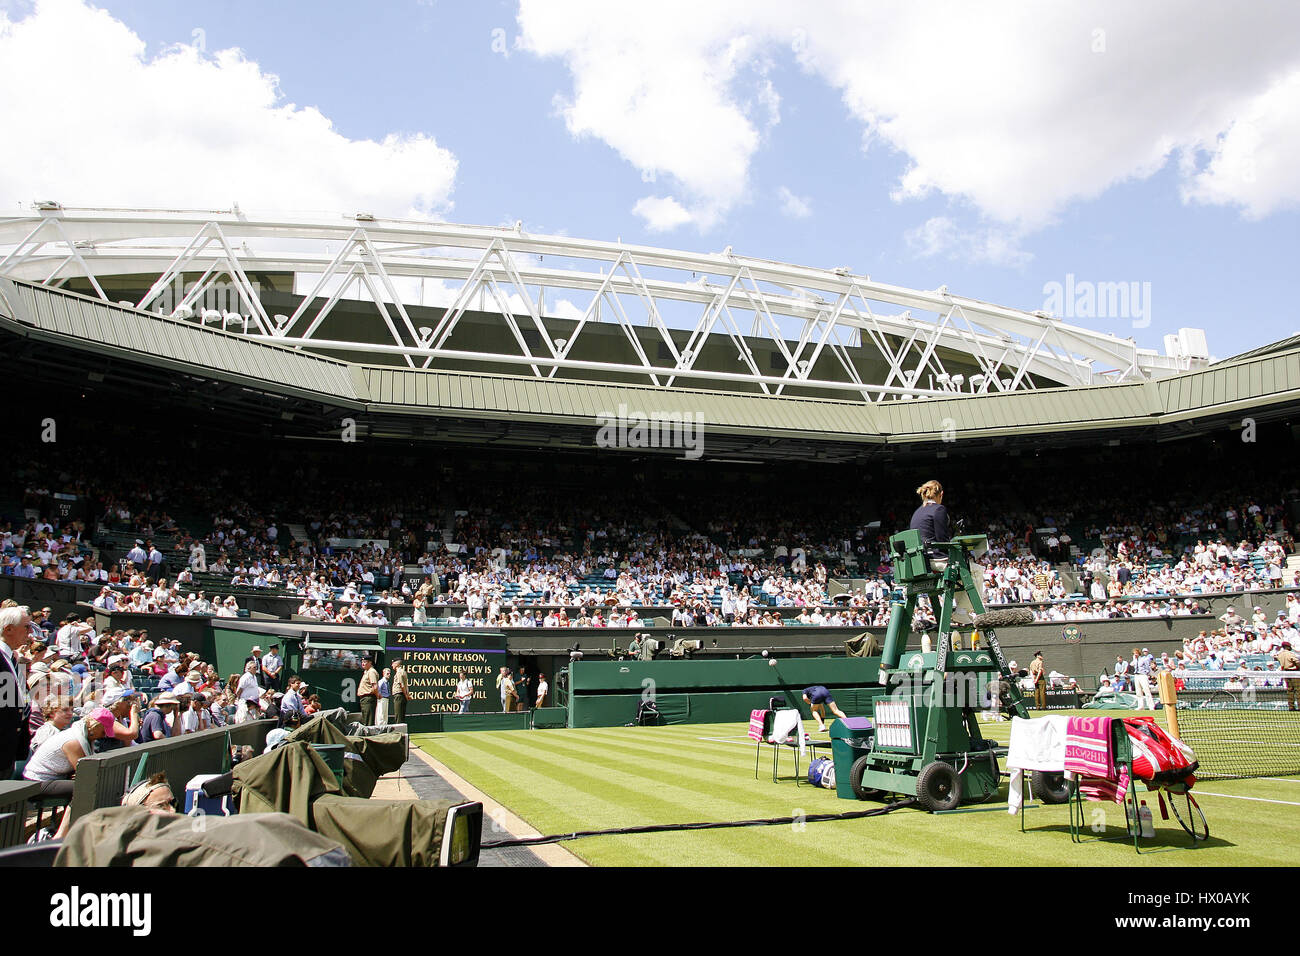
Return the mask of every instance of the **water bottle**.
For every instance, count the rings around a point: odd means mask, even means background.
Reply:
[[[1144,800],[1142,801],[1138,812],[1138,816],[1140,823],[1140,835],[1144,838],[1153,838],[1155,834],[1154,829],[1154,825],[1152,812]]]

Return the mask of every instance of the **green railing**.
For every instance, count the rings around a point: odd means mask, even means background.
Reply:
[[[40,787],[38,783],[23,781],[0,781],[0,849],[19,845],[24,842],[27,804],[28,800],[34,799],[39,795]]]
[[[264,749],[267,734],[277,726],[273,720],[257,720],[225,728],[217,728],[127,747],[85,758],[78,762],[71,808],[73,820],[92,810],[117,805],[136,776],[141,761],[146,760],[143,777],[162,772],[167,774],[168,781],[179,802],[185,784],[194,776],[206,773],[221,773],[228,768],[228,747],[250,745],[259,753]]]

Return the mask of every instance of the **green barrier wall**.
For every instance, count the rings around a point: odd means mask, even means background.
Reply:
[[[701,692],[693,694],[666,694],[655,697],[663,724],[740,722],[748,720],[751,710],[766,709],[772,696],[785,696],[785,703],[781,706],[797,706],[807,721],[813,719],[809,707],[794,693],[752,692]],[[641,699],[639,695],[599,695],[574,698],[570,705],[570,727],[596,727],[621,726],[633,722]],[[835,701],[848,716],[870,716],[872,712],[871,699],[885,691],[881,687],[833,688]]]
[[[505,713],[433,714],[407,714],[407,725],[411,734],[428,733],[446,733],[466,731],[495,731],[529,729],[531,722],[531,713],[526,711]]]
[[[223,772],[228,746],[252,746],[259,754],[264,749],[267,734],[277,726],[273,720],[256,720],[225,728],[218,728],[159,740],[137,746],[131,746],[84,758],[78,764],[70,810],[73,820],[95,809],[118,805],[141,760],[146,760],[145,776],[160,772],[166,773],[174,795],[182,800],[185,783],[198,774]]]
[[[839,707],[849,716],[870,716],[872,699],[885,691],[878,683],[878,658],[782,659],[774,667],[768,660],[720,661],[576,662],[570,670],[569,727],[621,726],[634,721],[640,701],[652,695],[664,724],[735,722],[747,720],[752,710],[767,708],[772,697],[782,698],[782,706],[797,706],[806,719],[813,719],[810,709],[802,700],[803,688],[819,683],[830,689]]]
[[[645,681],[652,681],[655,692],[702,690],[771,690],[790,689],[800,692],[807,686],[820,684],[831,688],[876,684],[879,674],[879,658],[838,657],[735,660],[603,661],[577,661],[569,669],[569,690],[573,695],[634,690],[639,694],[649,688]]]
[[[566,727],[568,722],[568,712],[566,707],[545,707],[532,710],[532,725],[535,729],[556,728]]]

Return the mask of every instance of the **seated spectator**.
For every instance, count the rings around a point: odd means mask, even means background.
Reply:
[[[205,696],[201,693],[194,693],[187,698],[182,698],[181,727],[181,733],[192,733],[208,729],[213,725]]]
[[[156,813],[176,812],[177,804],[165,773],[158,773],[150,777],[127,792],[120,803],[124,806],[140,806]]]
[[[146,743],[171,736],[178,736],[181,732],[181,724],[177,717],[180,701],[169,692],[158,695],[143,716],[137,742]]]
[[[114,724],[111,733],[95,743],[93,751],[97,754],[128,746],[137,742],[141,728],[141,721],[139,695],[127,688],[104,692],[102,706],[114,716]]]
[[[75,713],[69,696],[53,694],[45,696],[40,708],[43,720],[39,727],[31,737],[30,746],[31,752],[35,752],[46,740],[55,734],[68,728],[75,718]]]
[[[94,742],[111,734],[115,723],[112,713],[105,708],[96,708],[84,719],[73,722],[65,729],[51,735],[29,758],[23,772],[24,779],[40,783],[42,796],[71,797],[74,787],[74,778],[78,761],[92,753]],[[70,813],[65,809],[60,823],[53,835],[56,839],[64,837],[70,825]]]

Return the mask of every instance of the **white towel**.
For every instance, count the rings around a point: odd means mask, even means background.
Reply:
[[[791,708],[778,711],[774,714],[772,732],[769,738],[769,743],[779,744],[794,743],[789,738],[793,732],[797,737],[797,742],[801,756],[806,752],[806,739],[803,732],[801,715],[798,709]]]
[[[1023,770],[1019,768],[1011,768],[1008,793],[1008,814],[1015,814],[1019,812],[1023,804]]]
[[[1008,813],[1013,815],[1019,812],[1023,803],[1023,778],[1024,770],[1020,768],[1012,768],[1010,774],[1008,797]],[[1074,774],[1067,770],[1064,775],[1067,781],[1073,780]]]
[[[1066,738],[1068,718],[1064,716],[1047,716],[1029,719],[1014,717],[1012,721],[1010,741],[1006,765],[1009,769],[1022,769],[1048,771],[1064,771]]]

